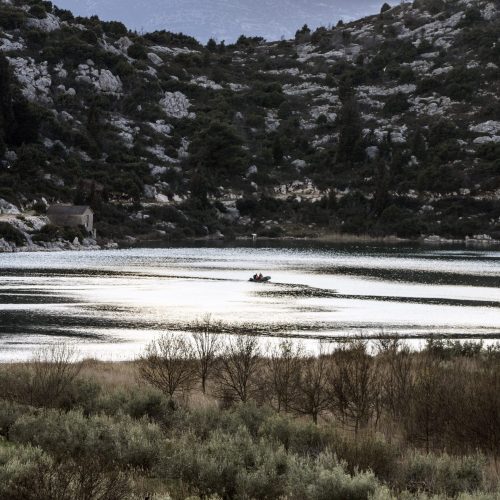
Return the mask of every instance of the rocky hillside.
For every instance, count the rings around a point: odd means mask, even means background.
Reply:
[[[57,201],[92,204],[100,236],[116,239],[128,236],[171,238],[212,235],[313,235],[325,231],[415,238],[433,234],[455,239],[483,235],[500,238],[500,2],[484,0],[420,0],[392,8],[384,4],[380,14],[330,29],[300,30],[293,40],[270,43],[257,38],[241,38],[230,47],[211,41],[204,47],[191,38],[162,31],[140,36],[116,22],[102,22],[97,18],[78,18],[46,1],[0,0],[0,198],[24,211],[43,212],[45,204]]]

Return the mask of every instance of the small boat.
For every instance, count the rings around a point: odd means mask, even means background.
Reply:
[[[269,281],[271,280],[271,276],[266,276],[259,279],[254,279],[253,277],[248,280],[251,282],[264,283]]]

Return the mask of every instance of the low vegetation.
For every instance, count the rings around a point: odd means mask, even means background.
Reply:
[[[75,352],[67,346],[57,346],[26,363],[4,364],[0,371],[0,497],[7,499],[46,498],[69,499],[291,499],[495,499],[499,497],[500,419],[500,350],[474,343],[429,341],[421,351],[412,350],[398,339],[381,340],[369,346],[359,338],[339,345],[321,345],[315,354],[307,353],[301,345],[287,340],[267,349],[255,336],[223,337],[225,326],[207,318],[193,325],[193,335],[166,334],[149,346],[138,361],[112,364],[90,360],[77,361]]]

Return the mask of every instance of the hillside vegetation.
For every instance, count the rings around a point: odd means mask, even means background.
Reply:
[[[3,365],[0,370],[0,497],[7,500],[46,499],[75,500],[176,499],[363,500],[427,499],[494,500],[499,498],[499,439],[500,369],[498,348],[484,348],[479,344],[431,342],[420,352],[413,352],[397,340],[382,341],[371,354],[366,344],[358,340],[339,346],[323,345],[318,356],[305,353],[298,344],[285,341],[263,356],[262,345],[254,336],[221,338],[207,322],[193,339],[167,334],[151,345],[139,361],[126,363],[75,362],[74,352],[66,346],[56,346],[36,356],[31,363]]]
[[[419,0],[392,8],[384,4],[380,14],[330,29],[300,29],[293,40],[273,42],[243,36],[232,46],[210,40],[205,47],[186,35],[161,32],[138,35],[117,22],[104,22],[96,18],[78,18],[46,1],[0,1],[0,198],[23,209],[43,211],[44,204],[59,201],[91,204],[95,210],[99,235],[114,239],[130,235],[146,238],[176,238],[213,235],[311,236],[323,231],[413,238],[434,234],[456,239],[484,234],[500,239],[500,82],[499,2],[482,0]]]

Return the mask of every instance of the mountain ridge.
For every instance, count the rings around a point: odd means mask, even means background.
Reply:
[[[293,37],[295,31],[305,24],[313,28],[323,25],[327,26],[336,23],[341,17],[345,21],[359,18],[363,13],[376,12],[380,7],[379,2],[372,0],[364,0],[355,8],[350,1],[340,0],[333,2],[294,0],[283,0],[279,3],[271,0],[258,0],[250,3],[243,0],[238,1],[216,0],[207,1],[191,0],[151,0],[139,2],[126,2],[114,0],[77,2],[73,0],[60,0],[59,6],[71,10],[76,14],[88,16],[96,15],[105,20],[120,20],[131,29],[143,32],[165,29],[169,31],[185,33],[205,42],[212,38],[229,43],[235,42],[240,35],[251,36],[260,36],[270,41]]]

